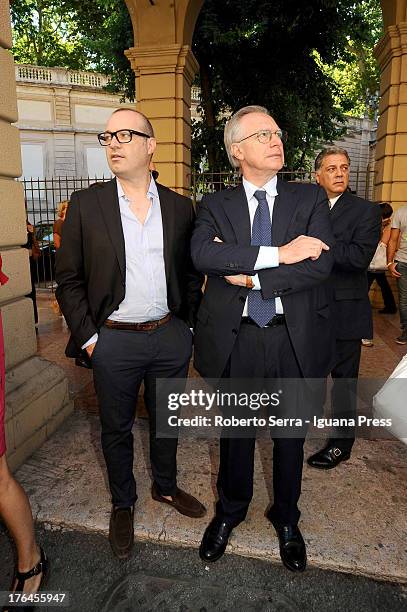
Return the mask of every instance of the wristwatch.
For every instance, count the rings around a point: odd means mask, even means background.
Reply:
[[[254,283],[251,276],[247,275],[246,276],[246,288],[251,289],[253,289],[254,285]]]

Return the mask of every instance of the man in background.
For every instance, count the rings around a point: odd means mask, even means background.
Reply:
[[[368,296],[367,269],[379,243],[381,227],[381,208],[348,192],[349,182],[350,160],[347,150],[337,147],[331,147],[321,151],[315,161],[316,182],[326,190],[335,241],[332,251],[334,263],[330,279],[333,290],[333,317],[336,341],[334,364],[331,374],[333,381],[331,400],[332,404],[332,418],[356,419],[357,398],[356,393],[361,351],[361,338],[373,338],[373,329],[371,307]],[[338,427],[323,449],[308,458],[308,464],[313,467],[323,469],[335,468],[339,463],[350,458],[351,451],[355,438],[355,429],[351,427]]]

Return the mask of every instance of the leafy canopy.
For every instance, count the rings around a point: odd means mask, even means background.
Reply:
[[[205,157],[210,170],[228,168],[222,142],[224,120],[229,113],[247,104],[261,104],[268,108],[281,126],[289,132],[289,140],[286,146],[287,164],[292,167],[302,167],[319,142],[332,140],[341,133],[344,112],[363,116],[367,104],[372,113],[377,103],[378,69],[371,50],[381,35],[382,22],[379,0],[256,0],[206,0],[199,17],[194,36],[193,50],[200,64],[199,83],[201,94],[199,110],[202,120],[193,124],[193,162],[197,168]],[[124,0],[14,0],[11,6],[14,35],[14,52],[17,62],[100,71],[110,76],[109,90],[123,93],[123,99],[134,100],[134,74],[123,51],[133,45],[133,33],[130,19]]]

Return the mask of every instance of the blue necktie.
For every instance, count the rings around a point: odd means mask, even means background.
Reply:
[[[272,233],[270,213],[265,190],[258,190],[254,193],[254,197],[258,200],[258,205],[254,217],[252,228],[252,233],[251,244],[257,246],[272,246]],[[248,316],[261,327],[265,327],[271,320],[276,313],[275,299],[263,300],[260,290],[251,290],[248,295]]]

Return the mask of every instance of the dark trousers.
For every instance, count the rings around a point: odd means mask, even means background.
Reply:
[[[333,384],[331,396],[331,413],[333,418],[355,419],[357,410],[357,381],[359,370],[361,351],[361,340],[336,340],[335,366],[331,373],[333,380]],[[355,428],[351,427],[337,427],[333,433],[329,442],[345,451],[350,451],[354,443],[355,437]]]
[[[242,324],[224,375],[231,378],[263,379],[272,378],[301,378],[301,373],[285,325],[262,329],[246,324]],[[220,442],[220,462],[217,486],[219,498],[216,513],[231,525],[235,526],[245,519],[253,493],[253,482],[255,435],[254,430],[251,438],[230,438],[222,434]],[[274,494],[273,505],[269,514],[273,521],[286,524],[297,524],[300,514],[297,504],[301,491],[304,437],[296,438],[287,438],[275,437],[273,453],[273,488]]]
[[[133,505],[137,499],[136,484],[133,473],[133,441],[132,428],[134,423],[136,406],[140,385],[144,380],[145,390],[144,400],[150,417],[150,460],[154,482],[162,495],[174,495],[176,491],[176,462],[177,438],[156,438],[156,423],[159,411],[166,412],[168,406],[156,400],[156,378],[186,378],[192,350],[192,335],[187,325],[179,319],[172,317],[169,322],[152,331],[127,331],[102,327],[92,358],[95,387],[98,399],[100,412],[102,449],[106,463],[113,504],[117,507],[128,507]]]
[[[390,286],[387,278],[385,272],[370,272],[370,270],[367,274],[368,284],[368,291],[375,279],[381,290],[384,303],[384,307],[389,310],[393,310],[396,311],[396,305],[394,297]]]

